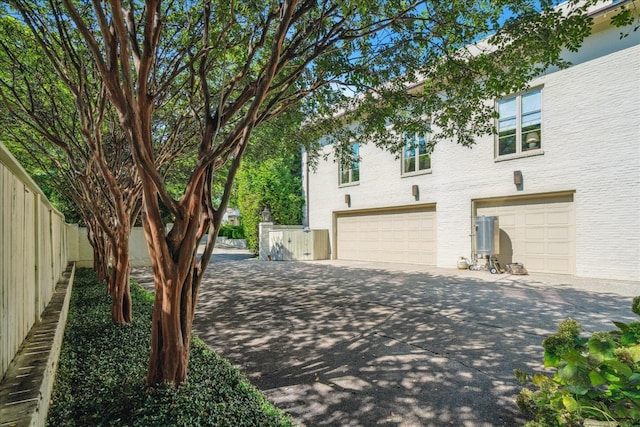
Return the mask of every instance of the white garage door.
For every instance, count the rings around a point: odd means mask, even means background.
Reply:
[[[337,259],[408,263],[427,265],[436,265],[436,239],[435,208],[431,207],[418,210],[398,210],[382,212],[346,214],[337,216]]]
[[[568,195],[527,199],[503,200],[476,202],[476,216],[498,216],[500,231],[500,253],[497,259],[504,264],[512,262],[523,263],[528,271],[567,274],[575,274],[575,220],[573,200],[573,194]]]

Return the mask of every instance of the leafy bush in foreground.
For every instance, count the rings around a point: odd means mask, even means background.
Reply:
[[[290,419],[266,400],[231,364],[214,353],[201,341],[194,337],[190,355],[188,381],[176,389],[172,387],[145,388],[145,378],[150,346],[151,315],[153,296],[135,284],[131,288],[134,313],[133,323],[129,326],[113,325],[110,315],[110,297],[105,295],[104,285],[98,284],[92,271],[81,269],[76,273],[68,320],[47,423],[51,426],[73,425],[134,426],[292,426]]]
[[[531,381],[536,388],[523,388],[517,399],[517,404],[521,411],[535,419],[526,426],[581,426],[586,418],[605,421],[611,421],[613,425],[624,427],[640,426],[640,322],[623,323],[613,322],[618,329],[610,332],[597,332],[588,337],[580,337],[581,327],[574,319],[567,319],[561,323],[557,333],[548,337],[543,341],[544,355],[544,366],[556,370],[551,377],[541,374],[530,375],[516,370],[516,378],[523,384]],[[636,297],[633,302],[632,311],[640,316],[640,297]]]

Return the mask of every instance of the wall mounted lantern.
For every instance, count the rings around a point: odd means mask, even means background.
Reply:
[[[349,206],[347,207],[351,207],[351,198],[350,194],[345,194],[344,199],[345,203]]]
[[[513,181],[516,186],[522,186],[523,182],[523,176],[521,171],[518,170],[513,172]]]
[[[267,205],[262,212],[262,216],[263,222],[272,222],[272,213]]]
[[[413,197],[417,200],[419,199],[419,187],[417,184],[413,184],[411,188],[411,193]]]

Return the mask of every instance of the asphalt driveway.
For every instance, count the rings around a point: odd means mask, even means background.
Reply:
[[[511,426],[524,424],[513,401],[520,388],[513,378],[513,369],[540,370],[542,362],[541,342],[565,317],[574,317],[589,331],[612,329],[611,320],[628,321],[637,318],[630,310],[632,295],[640,294],[640,283],[584,280],[560,276],[518,276],[406,266],[340,262],[263,262],[248,258],[244,252],[217,250],[201,289],[194,329],[214,350],[241,368],[253,384],[262,389],[270,400],[289,413],[299,425],[370,426]]]

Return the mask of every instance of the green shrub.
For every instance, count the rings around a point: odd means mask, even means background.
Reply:
[[[224,237],[232,239],[245,239],[244,230],[242,226],[222,225],[218,234],[220,237]]]
[[[245,238],[244,233],[244,228],[241,226],[234,226],[233,230],[232,228],[232,233],[231,238],[236,239],[243,239]]]
[[[532,383],[533,388],[524,388],[520,393],[516,402],[521,411],[534,419],[526,426],[581,426],[586,418],[605,421],[613,421],[621,427],[640,426],[640,322],[623,323],[613,322],[617,329],[609,332],[597,332],[588,337],[580,337],[581,327],[574,319],[567,319],[561,323],[557,333],[548,337],[543,341],[544,355],[544,367],[554,369],[553,375],[531,374],[516,370],[515,374],[518,381],[524,384]],[[632,311],[640,316],[640,297],[636,297],[633,302]]]
[[[131,289],[134,313],[134,322],[130,326],[113,325],[110,314],[110,297],[105,295],[104,285],[96,283],[93,271],[80,269],[75,279],[68,320],[47,423],[51,426],[91,425],[110,426],[214,426],[292,426],[291,420],[271,404],[227,361],[221,358],[196,337],[193,337],[189,365],[188,380],[178,388],[169,387],[147,388],[145,382],[150,345],[151,315],[153,300],[145,290],[134,283]]]
[[[231,226],[229,225],[222,225],[218,233],[219,238],[220,237],[223,237],[230,238],[232,231]]]
[[[262,220],[262,213],[265,207],[269,207],[272,213],[274,224],[291,225],[301,224],[304,203],[301,173],[301,164],[300,151],[295,154],[278,157],[271,157],[258,161],[244,160],[236,180],[238,187],[238,206],[242,215],[242,222],[248,249],[257,255],[259,251],[259,224]]]

